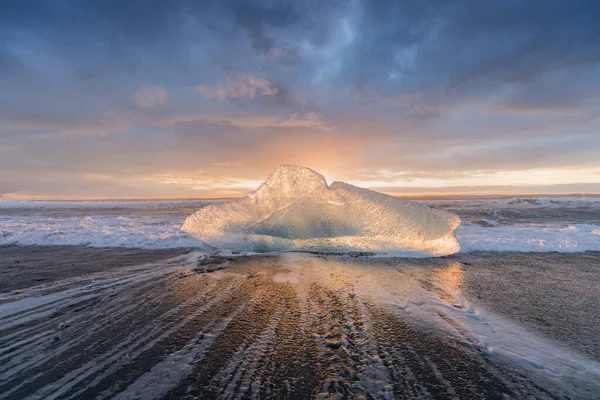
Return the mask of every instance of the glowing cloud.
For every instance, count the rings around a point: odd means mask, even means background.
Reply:
[[[297,114],[299,113],[294,113],[286,120],[274,126],[285,128],[310,128],[322,130],[332,130],[338,128],[336,127],[327,125],[320,114],[312,112],[301,115]]]
[[[203,94],[208,99],[222,101],[226,99],[245,98],[253,98],[257,96],[275,96],[278,92],[278,88],[275,87],[265,78],[244,73],[229,73],[227,84],[223,85],[210,86],[198,85],[194,87],[196,91]]]
[[[149,87],[143,87],[137,90],[133,97],[134,103],[140,108],[155,108],[164,104],[168,96],[168,94],[166,90],[159,86],[153,86]]]

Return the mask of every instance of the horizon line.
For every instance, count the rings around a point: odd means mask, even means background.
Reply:
[[[455,194],[410,194],[402,195],[387,193],[383,193],[393,197],[402,198],[407,198],[417,200],[443,200],[498,199],[523,198],[529,197],[540,198],[546,197],[551,198],[558,198],[581,197],[600,198],[600,193],[576,192],[571,193],[515,193],[479,194],[475,193]],[[153,201],[199,201],[206,200],[210,201],[223,200],[235,200],[240,199],[245,196],[219,197],[126,197],[122,198],[116,197],[98,197],[92,198],[70,197],[55,197],[43,198],[43,196],[33,196],[30,198],[23,198],[13,199],[0,197],[0,202],[8,201],[71,202],[130,202]]]

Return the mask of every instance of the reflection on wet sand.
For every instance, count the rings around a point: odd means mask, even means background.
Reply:
[[[436,279],[445,289],[450,290],[460,295],[461,285],[462,287],[464,279],[463,272],[463,266],[460,262],[456,261],[448,261],[446,265],[442,266],[435,267]]]
[[[267,256],[243,257],[227,261],[227,268],[210,273],[195,273],[192,256],[180,256],[165,262],[135,266],[98,274],[80,281],[56,282],[57,291],[50,285],[4,295],[0,310],[0,399],[33,397],[88,398],[479,398],[529,397],[540,398],[591,398],[600,392],[598,364],[558,347],[481,308],[469,298],[470,273],[465,263],[455,259],[418,260],[339,257],[294,253]]]

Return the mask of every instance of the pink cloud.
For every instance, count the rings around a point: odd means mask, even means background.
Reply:
[[[132,99],[139,108],[155,108],[165,103],[168,96],[168,94],[166,90],[159,86],[152,86],[148,87],[142,87],[136,91]]]
[[[230,98],[253,98],[257,96],[275,96],[279,89],[275,87],[265,78],[244,73],[237,73],[229,73],[228,79],[225,85],[220,84],[213,86],[198,85],[194,87],[196,91],[203,94],[208,99],[216,99],[220,101]]]
[[[288,50],[277,47],[269,48],[268,56],[273,60],[278,61],[287,61],[289,62],[294,61],[299,58],[299,54],[298,50]]]

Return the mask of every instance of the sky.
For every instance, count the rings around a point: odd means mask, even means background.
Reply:
[[[600,2],[579,0],[563,1],[544,0],[296,1],[21,0],[0,2],[0,199],[185,198],[238,197],[255,188],[280,164],[300,164],[321,172],[330,181],[339,180],[397,195],[460,194],[600,193]]]

